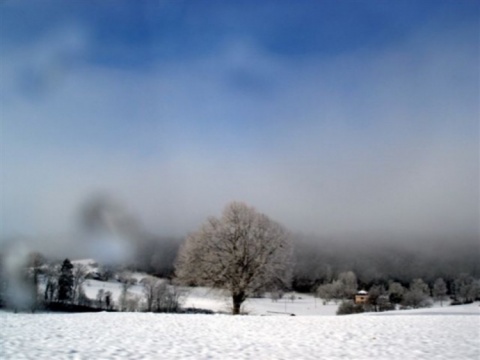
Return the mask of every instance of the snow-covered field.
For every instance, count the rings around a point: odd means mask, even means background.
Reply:
[[[242,306],[242,312],[252,315],[288,315],[292,314],[299,315],[335,315],[338,305],[332,302],[326,305],[324,305],[321,299],[317,299],[313,295],[296,293],[286,293],[283,298],[273,302],[269,297],[247,299]],[[231,312],[231,296],[221,291],[202,287],[188,288],[183,303],[184,307],[205,309],[212,310],[216,312]],[[290,299],[293,295],[294,299]]]
[[[0,312],[0,358],[5,359],[344,359],[480,359],[480,309],[478,304],[458,307],[446,307],[427,310],[383,313],[396,316],[372,316],[368,314],[345,316],[245,316],[213,315],[185,315],[138,313],[98,313],[70,314],[50,313],[28,314]]]

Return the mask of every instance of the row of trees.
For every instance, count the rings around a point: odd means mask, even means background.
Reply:
[[[440,302],[442,306],[444,301],[448,299],[450,294],[454,304],[470,303],[480,298],[480,280],[476,280],[467,274],[463,274],[458,278],[453,281],[451,293],[449,291],[446,282],[441,278],[437,278],[431,288],[426,282],[420,278],[412,280],[410,284],[405,287],[398,281],[389,281],[388,284],[375,284],[368,289],[368,300],[365,305],[355,306],[352,303],[354,296],[357,292],[358,286],[356,275],[351,271],[338,274],[338,278],[329,283],[321,285],[317,288],[315,295],[323,299],[325,303],[333,300],[336,302],[342,301],[339,311],[341,313],[347,313],[363,311],[380,311],[391,310],[399,306],[402,308],[415,308],[428,307],[432,305],[432,300]]]
[[[180,303],[184,294],[165,280],[161,280],[152,276],[145,277],[139,283],[126,272],[117,273],[111,268],[107,268],[100,274],[96,273],[92,275],[89,271],[88,267],[80,263],[74,264],[67,258],[60,264],[47,263],[39,253],[34,253],[29,256],[29,261],[17,271],[16,276],[3,276],[6,274],[0,274],[0,307],[7,307],[16,310],[33,311],[40,308],[73,311],[91,311],[95,310],[128,311],[176,312],[180,310]],[[111,292],[100,288],[94,300],[86,296],[84,286],[88,278],[95,277],[108,280],[104,277],[115,277],[120,282],[121,292],[116,300]],[[140,287],[136,294],[130,291],[133,285]],[[138,294],[139,289],[143,296]]]

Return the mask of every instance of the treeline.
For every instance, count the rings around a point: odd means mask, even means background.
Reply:
[[[314,238],[302,236],[298,236],[295,241],[296,259],[296,264],[293,287],[298,290],[310,292],[321,284],[330,282],[342,272],[353,271],[356,275],[360,286],[368,288],[374,285],[382,284],[387,286],[390,281],[396,281],[407,287],[415,278],[421,278],[431,286],[437,278],[441,277],[447,281],[448,285],[461,274],[465,273],[476,278],[480,278],[479,256],[479,248],[477,243],[473,242],[456,244],[452,242],[437,243],[407,242],[368,241],[364,240],[360,242],[350,241],[320,241]]]

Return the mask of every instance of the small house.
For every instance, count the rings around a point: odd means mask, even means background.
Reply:
[[[359,290],[355,295],[355,296],[354,300],[355,304],[365,304],[368,300],[368,292],[364,290]]]

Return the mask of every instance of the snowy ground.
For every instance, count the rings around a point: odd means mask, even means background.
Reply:
[[[310,294],[292,293],[285,293],[283,298],[273,302],[267,293],[264,298],[254,298],[248,299],[242,306],[242,313],[253,315],[269,315],[274,316],[295,314],[293,315],[332,316],[336,315],[338,304],[331,302],[325,305],[322,300],[317,298]],[[219,290],[202,287],[188,288],[182,287],[180,289],[184,295],[181,299],[182,306],[185,308],[193,308],[211,310],[215,312],[226,313],[230,313],[232,304],[230,296],[226,293]],[[122,284],[115,280],[111,280],[107,282],[89,279],[83,285],[85,293],[91,300],[95,299],[99,290],[110,291],[113,295],[113,301],[117,305],[122,289]],[[143,287],[140,282],[147,274],[136,272],[129,272],[128,276],[137,280],[137,284],[130,287],[128,291],[130,295],[136,296],[143,301],[144,299]],[[83,260],[75,260],[71,263],[85,265],[91,271],[98,271],[95,260],[89,259]],[[436,310],[440,307],[440,303],[435,303],[433,308],[425,309],[420,311],[427,314],[433,314],[439,311],[443,314],[446,314],[446,309]],[[464,312],[463,307],[448,307],[448,313]],[[397,314],[406,315],[408,311],[399,312],[390,312],[382,313],[382,315],[393,315]],[[420,309],[413,312],[418,313]]]
[[[427,309],[370,313],[346,316],[334,316],[338,305],[332,303],[326,305],[311,295],[286,293],[283,298],[273,302],[269,297],[246,300],[242,311],[254,316],[206,315],[182,315],[139,313],[110,313],[64,314],[57,313],[19,314],[0,312],[0,359],[293,359],[471,359],[480,360],[480,307],[478,303],[465,306],[438,306]],[[231,298],[217,290],[199,287],[186,289],[183,306],[225,312],[230,310]],[[84,290],[88,297],[94,299],[99,289],[110,290],[116,302],[121,291],[121,284],[114,280],[107,282],[88,280],[84,284]],[[131,295],[143,296],[142,285],[134,285],[128,290]],[[134,273],[130,275],[140,281],[146,274]]]
[[[344,316],[251,316],[153,314],[149,313],[19,314],[0,312],[0,358],[5,359],[343,359],[480,359],[480,309],[477,303],[467,306],[431,309],[431,314],[426,314],[425,310],[402,312],[389,312],[399,316],[374,316],[367,314]]]

